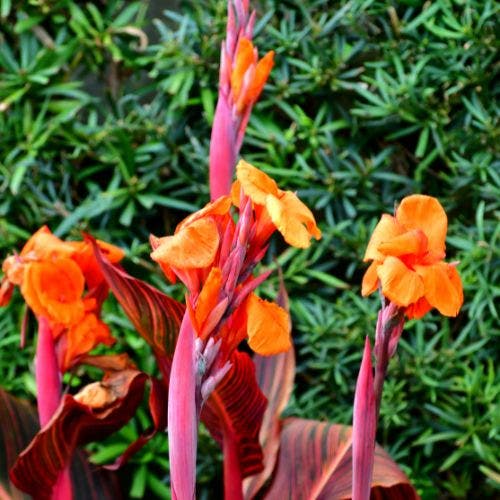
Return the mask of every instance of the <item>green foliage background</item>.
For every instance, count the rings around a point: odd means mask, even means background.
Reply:
[[[277,239],[271,249],[283,268],[291,299],[298,364],[295,394],[286,414],[349,423],[354,386],[365,334],[373,335],[378,300],[360,298],[364,248],[377,219],[405,195],[416,192],[438,196],[449,216],[448,261],[459,260],[466,301],[458,319],[446,319],[433,312],[422,321],[408,323],[386,383],[378,439],[404,468],[424,498],[484,498],[498,496],[500,469],[500,400],[498,302],[500,266],[499,250],[500,176],[497,92],[498,44],[493,26],[500,10],[497,2],[482,0],[389,1],[267,0],[252,3],[259,10],[255,38],[260,51],[276,50],[276,65],[251,121],[241,154],[273,176],[282,188],[296,190],[316,214],[324,236],[307,251],[286,250]],[[217,92],[219,50],[225,27],[226,3],[221,0],[176,3],[138,1],[0,0],[0,257],[18,249],[33,231],[45,223],[61,237],[78,238],[82,230],[127,248],[129,271],[182,298],[182,289],[170,287],[149,259],[148,234],[169,234],[181,218],[208,201],[207,166],[210,129]],[[3,386],[20,395],[34,397],[33,377],[29,368],[33,353],[33,332],[24,351],[18,349],[21,302],[18,294],[9,308],[0,312],[0,379]],[[168,462],[165,436],[159,436],[136,457],[126,470],[132,497],[168,496]],[[155,370],[149,351],[112,300],[106,308],[106,318],[118,339],[118,350],[128,351],[146,371]],[[202,430],[199,466],[200,497],[208,498],[220,480],[220,451]],[[113,459],[148,423],[145,410],[115,437],[94,448],[97,462]],[[271,279],[264,292],[273,295],[278,283]]]

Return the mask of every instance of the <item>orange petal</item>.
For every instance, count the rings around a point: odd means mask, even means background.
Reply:
[[[282,308],[274,303],[265,301],[252,294],[246,304],[248,318],[247,323],[248,344],[254,352],[263,355],[272,355],[287,351],[291,346],[290,332],[291,328],[290,319],[288,313]]]
[[[47,226],[43,226],[31,236],[31,238],[27,241],[20,254],[21,257],[39,260],[47,260],[54,257],[70,257],[73,252],[73,248],[69,245],[51,233]]]
[[[72,241],[67,243],[75,250],[71,257],[78,265],[83,272],[88,289],[91,290],[99,285],[104,279],[93,250],[91,243],[87,241]],[[96,240],[103,256],[106,259],[111,263],[118,263],[124,256],[124,251],[118,247],[102,241]]]
[[[52,262],[36,262],[28,263],[25,268],[25,276],[21,287],[21,291],[29,307],[38,315],[43,315],[52,322],[68,325],[78,322],[84,315],[84,305],[81,298],[84,288],[84,277],[78,265],[70,259],[65,258]]]
[[[3,307],[9,304],[14,289],[14,285],[4,276],[0,282],[0,307]]]
[[[383,243],[391,240],[399,235],[403,234],[404,230],[397,222],[395,218],[387,214],[383,214],[380,221],[378,223],[373,232],[367,247],[363,261],[373,260],[384,261],[385,255],[378,250],[379,245]]]
[[[151,258],[157,262],[181,269],[206,268],[213,262],[219,246],[219,235],[216,223],[210,218],[202,218],[183,228],[177,234],[159,239],[159,245],[151,254]]]
[[[411,195],[403,199],[396,211],[396,220],[407,230],[421,229],[428,238],[428,247],[431,252],[443,253],[445,249],[445,241],[447,229],[447,217],[443,208],[437,199],[426,195]]]
[[[244,193],[255,203],[261,205],[265,205],[267,195],[271,194],[278,197],[278,188],[274,180],[264,173],[252,165],[242,160],[240,160],[236,168],[236,172],[237,178]]]
[[[245,99],[246,105],[255,102],[258,98],[268,78],[272,68],[274,65],[274,51],[270,51],[258,62],[256,68],[254,77],[252,82],[246,94]]]
[[[229,211],[231,206],[231,196],[223,196],[207,204],[203,208],[192,214],[179,223],[176,229],[176,233],[180,231],[183,228],[191,224],[195,221],[208,216],[220,216],[229,215]]]
[[[8,281],[15,285],[21,285],[24,275],[24,264],[20,256],[14,255],[8,257],[3,261],[2,269],[5,274]]]
[[[376,249],[383,254],[387,255],[398,256],[410,254],[423,254],[427,248],[427,238],[421,230],[412,230],[388,240],[381,242]]]
[[[236,102],[238,98],[243,84],[243,80],[246,72],[249,67],[256,62],[256,56],[252,42],[246,38],[240,38],[237,49],[234,67],[231,76],[231,86],[233,93],[233,98]]]
[[[310,239],[313,235],[316,239],[321,239],[321,232],[317,226],[312,212],[299,199],[294,193],[288,191],[283,193],[279,199],[275,196],[269,194],[266,199],[266,208],[274,225],[283,236],[286,242],[292,246],[299,248],[306,248],[310,246]]]
[[[432,305],[429,303],[425,297],[422,297],[415,302],[416,303],[411,304],[406,308],[405,313],[409,319],[420,319],[428,312],[432,309]]]
[[[442,262],[428,266],[415,266],[416,272],[422,277],[425,289],[425,297],[432,306],[438,309],[441,314],[447,316],[456,317],[463,302],[463,293],[461,280],[455,266]]]
[[[87,353],[99,344],[103,343],[107,345],[112,345],[115,341],[111,334],[107,325],[101,321],[93,314],[86,314],[80,322],[70,328],[66,334],[66,347],[62,369],[65,371],[74,364],[75,360],[80,356]]]
[[[381,283],[383,295],[399,306],[408,306],[416,301],[424,295],[424,285],[422,280],[418,274],[405,266],[403,262],[396,257],[388,256],[385,260],[377,269],[377,274]]]
[[[214,266],[210,271],[210,272],[197,299],[195,311],[195,319],[199,329],[198,332],[201,335],[203,329],[203,325],[210,314],[218,304],[220,299],[220,292],[222,285],[222,274],[220,269]]]
[[[368,296],[378,288],[378,280],[377,269],[381,262],[373,261],[368,268],[365,273],[363,277],[362,284],[362,292],[361,292],[363,296]]]

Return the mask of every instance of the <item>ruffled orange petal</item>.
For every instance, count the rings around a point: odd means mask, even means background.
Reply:
[[[26,258],[40,260],[47,260],[56,257],[70,257],[73,252],[73,247],[52,234],[47,226],[43,226],[32,235],[23,248],[20,254],[21,257]]]
[[[52,262],[36,262],[28,263],[25,268],[25,276],[21,287],[21,291],[29,307],[38,315],[43,315],[52,322],[68,325],[76,323],[84,316],[84,305],[81,298],[84,288],[84,277],[78,265],[70,259],[65,258]]]
[[[423,254],[427,248],[427,236],[420,230],[412,230],[388,240],[381,242],[376,249],[383,254],[397,257],[402,255],[411,254]]]
[[[278,197],[278,187],[274,180],[260,170],[243,160],[240,160],[236,168],[236,172],[237,178],[244,193],[255,203],[261,205],[266,205],[266,196],[270,194]],[[238,201],[239,199],[239,191],[238,193]]]
[[[386,256],[378,250],[379,245],[383,243],[391,240],[404,233],[404,229],[398,224],[395,218],[387,214],[383,214],[380,221],[378,223],[373,232],[367,247],[363,261],[374,260],[383,261]]]
[[[176,234],[159,239],[159,245],[151,254],[151,258],[157,262],[166,264],[169,266],[181,269],[191,269],[208,267],[214,260],[219,244],[219,235],[216,223],[210,218],[202,218],[183,228]]]
[[[13,255],[7,257],[4,261],[2,265],[2,269],[6,276],[9,282],[15,285],[21,285],[24,275],[24,264],[20,256]]]
[[[424,295],[424,285],[420,276],[415,272],[406,267],[398,258],[390,256],[377,268],[377,274],[380,280],[382,288],[382,293],[391,301],[397,305],[406,307],[415,302]]]
[[[362,284],[362,295],[367,296],[374,292],[378,287],[378,280],[377,269],[381,262],[373,261],[368,268],[365,273],[363,277]]]
[[[429,303],[425,297],[422,297],[416,301],[418,302],[411,304],[406,308],[405,312],[406,316],[410,319],[420,319],[428,312],[432,309],[432,305]]]
[[[246,303],[247,317],[247,325],[248,343],[254,352],[263,355],[272,355],[287,351],[291,346],[290,332],[291,328],[290,319],[288,313],[282,308],[274,303],[265,301],[252,294]]]
[[[234,101],[238,99],[243,85],[243,81],[247,70],[250,66],[256,62],[256,56],[252,42],[246,38],[241,38],[239,41],[236,53],[235,64],[230,78]]]
[[[252,82],[246,94],[245,99],[246,104],[254,103],[258,98],[268,78],[272,68],[274,65],[274,51],[270,51],[256,64],[255,74]]]
[[[415,270],[422,278],[425,289],[425,297],[432,306],[438,309],[441,314],[447,316],[456,317],[463,302],[463,293],[461,280],[455,266],[442,262],[429,266],[415,266]]]
[[[279,200],[276,196],[268,195],[266,199],[266,208],[274,225],[283,236],[286,242],[292,246],[299,248],[306,248],[310,246],[310,237],[321,238],[321,232],[317,226],[313,215],[306,205],[302,203],[294,193],[287,191],[280,196]]]
[[[418,229],[424,232],[428,240],[428,247],[430,251],[442,254],[445,249],[445,241],[447,229],[447,216],[443,208],[437,199],[429,196],[416,194],[406,197],[401,202],[396,211],[396,220],[407,230],[413,230]]]
[[[99,285],[104,279],[100,267],[94,254],[93,248],[90,242],[86,241],[72,241],[67,243],[75,250],[71,257],[78,265],[83,272],[88,289],[91,290]],[[111,244],[99,240],[95,240],[104,258],[111,263],[116,263],[122,260],[125,254],[123,250]]]
[[[101,321],[93,314],[86,314],[80,322],[70,328],[66,334],[66,346],[62,370],[65,371],[74,364],[75,360],[80,356],[87,353],[99,344],[112,345],[115,341],[110,332],[108,326]]]
[[[176,229],[176,233],[185,227],[191,224],[195,221],[208,216],[220,216],[229,215],[229,211],[231,207],[231,196],[223,196],[207,204],[203,208],[192,214],[179,223]]]

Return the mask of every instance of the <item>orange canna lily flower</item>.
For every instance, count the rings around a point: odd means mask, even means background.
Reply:
[[[293,192],[280,190],[271,178],[247,162],[240,160],[236,168],[238,185],[243,191],[255,204],[263,206],[272,223],[283,236],[286,242],[292,246],[299,248],[309,248],[311,236],[319,240],[321,236],[321,232],[317,226],[312,212],[299,199]],[[234,197],[237,190],[233,188],[232,192]]]
[[[248,38],[242,37],[238,43],[235,60],[230,77],[230,83],[234,101],[238,112],[241,113],[249,106],[253,105],[257,100],[267,80],[274,63],[274,51],[269,51],[262,59],[258,60],[257,50]]]
[[[364,256],[364,261],[372,261],[364,276],[362,286],[362,296],[368,296],[380,285],[383,295],[400,307],[404,307],[406,315],[410,318],[420,318],[434,307],[445,316],[456,316],[463,302],[462,284],[454,264],[448,264],[442,261],[445,256],[445,240],[447,228],[447,216],[439,201],[433,197],[422,195],[412,195],[403,199],[394,216],[384,214],[374,230]]]
[[[240,161],[237,170],[238,180],[234,183],[230,196],[224,196],[212,202],[180,223],[172,236],[151,239],[153,250],[150,257],[158,262],[169,279],[179,277],[188,288],[188,309],[191,322],[199,338],[206,342],[210,336],[222,341],[222,350],[227,353],[236,348],[240,341],[247,338],[249,346],[256,352],[263,355],[270,355],[287,350],[291,346],[289,314],[276,304],[262,300],[252,293],[268,274],[255,278],[251,274],[256,264],[264,257],[270,235],[277,229],[284,235],[286,241],[294,246],[305,248],[310,245],[311,236],[320,238],[321,234],[310,211],[293,193],[280,190],[273,179],[246,162]],[[231,213],[231,203],[240,212],[236,223]]]
[[[42,226],[26,243],[19,255],[8,256],[1,265],[5,275],[2,280],[0,288],[0,307],[8,304],[14,285],[18,285],[27,304],[37,317],[47,320],[53,337],[57,343],[58,354],[61,371],[67,370],[79,357],[95,347],[99,343],[111,344],[113,340],[107,327],[98,317],[99,310],[106,294],[105,282],[94,255],[91,244],[86,241],[64,242],[50,232],[47,226]],[[122,259],[124,254],[120,248],[98,240],[98,244],[104,256],[111,262],[115,263]]]

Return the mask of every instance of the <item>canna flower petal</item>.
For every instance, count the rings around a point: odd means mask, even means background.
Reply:
[[[365,273],[363,277],[362,284],[362,295],[367,296],[374,292],[378,286],[378,278],[377,269],[381,262],[373,261],[368,268]]]
[[[115,341],[110,332],[108,326],[98,319],[95,314],[89,313],[84,316],[81,321],[69,328],[65,336],[66,348],[64,354],[64,358],[61,369],[63,372],[68,370],[72,366],[79,356],[86,354],[93,349],[99,344],[112,345]]]
[[[298,198],[292,191],[283,191],[279,190],[274,180],[247,162],[241,160],[236,167],[238,184],[246,195],[256,204],[265,206],[273,224],[283,236],[286,242],[293,246],[300,248],[306,248],[310,246],[310,238],[314,236],[317,240],[321,238],[321,232],[317,226],[312,212]],[[233,202],[235,201],[237,184],[232,191]]]
[[[20,257],[33,260],[46,260],[61,257],[71,257],[73,250],[71,246],[54,235],[47,226],[43,226],[34,233],[26,243],[21,252]]]
[[[245,97],[246,105],[255,102],[259,97],[274,65],[274,51],[269,51],[257,64],[253,80],[249,88]]]
[[[204,268],[210,266],[214,260],[219,246],[219,235],[216,223],[209,217],[196,220],[191,224],[181,228],[181,230],[172,236],[163,237],[158,240],[159,244],[155,250],[151,253],[151,258],[161,264],[163,263],[179,269],[185,269]]]
[[[287,351],[291,346],[291,339],[290,335],[291,327],[289,315],[283,308],[274,303],[265,301],[254,294],[249,296],[246,304],[248,344],[253,351],[261,355],[272,355]]]
[[[213,267],[210,272],[197,299],[194,314],[197,332],[202,339],[205,335],[204,326],[211,314],[216,308],[220,300],[220,292],[222,288],[222,273],[220,268]]]
[[[427,248],[427,238],[423,231],[419,230],[411,230],[379,244],[377,248],[378,251],[386,255],[391,255],[396,257],[409,254],[423,254]]]
[[[312,212],[302,203],[294,193],[287,190],[279,199],[270,194],[266,199],[266,207],[273,223],[284,238],[287,243],[297,248],[309,248],[311,236],[314,236],[318,241],[321,237],[321,232],[317,226]]]
[[[266,174],[244,160],[240,160],[236,168],[237,179],[244,194],[250,198],[255,203],[261,205],[266,205],[266,200],[268,195],[278,196],[279,192],[278,186],[274,180]],[[239,205],[239,189],[236,193],[232,190],[233,198],[233,202],[237,201]],[[236,194],[236,200],[234,199]]]
[[[396,219],[392,216],[387,214],[383,214],[381,219],[375,228],[367,247],[363,261],[373,260],[384,261],[385,255],[377,249],[384,242],[389,241],[404,233],[404,229],[399,225]]]
[[[380,280],[382,288],[382,293],[392,302],[401,307],[405,307],[415,302],[424,295],[424,285],[421,277],[415,272],[410,269],[399,259],[395,257],[389,256],[385,260],[377,269],[377,274]]]
[[[205,207],[192,214],[179,223],[176,229],[176,233],[188,226],[197,220],[204,218],[208,216],[223,216],[228,215],[231,207],[231,198],[228,194],[227,196],[222,196],[212,202],[208,203]]]
[[[73,260],[65,258],[54,261],[31,262],[25,265],[24,278],[21,287],[21,291],[28,305],[37,316],[43,316],[53,322],[65,325],[71,325],[77,322],[84,316],[84,305],[81,299],[84,288],[84,277],[79,267]]]
[[[66,243],[74,250],[71,257],[79,266],[83,273],[87,287],[90,291],[103,282],[104,278],[96,259],[91,243],[87,241],[71,241]],[[122,260],[125,254],[122,249],[113,245],[96,239],[97,244],[103,255],[109,262],[113,264]]]
[[[407,231],[417,229],[423,231],[427,237],[429,250],[444,255],[445,247],[445,241],[447,229],[447,216],[443,208],[437,199],[429,196],[416,194],[409,196],[403,199],[396,211],[396,219]]]
[[[408,306],[405,311],[406,316],[410,319],[418,319],[422,318],[425,314],[431,310],[433,306],[430,304],[424,296],[419,299],[414,303]]]
[[[463,302],[463,294],[461,281],[455,266],[442,262],[428,266],[415,266],[416,273],[422,278],[425,289],[425,297],[430,305],[438,309],[441,314],[447,316],[456,317]]]

